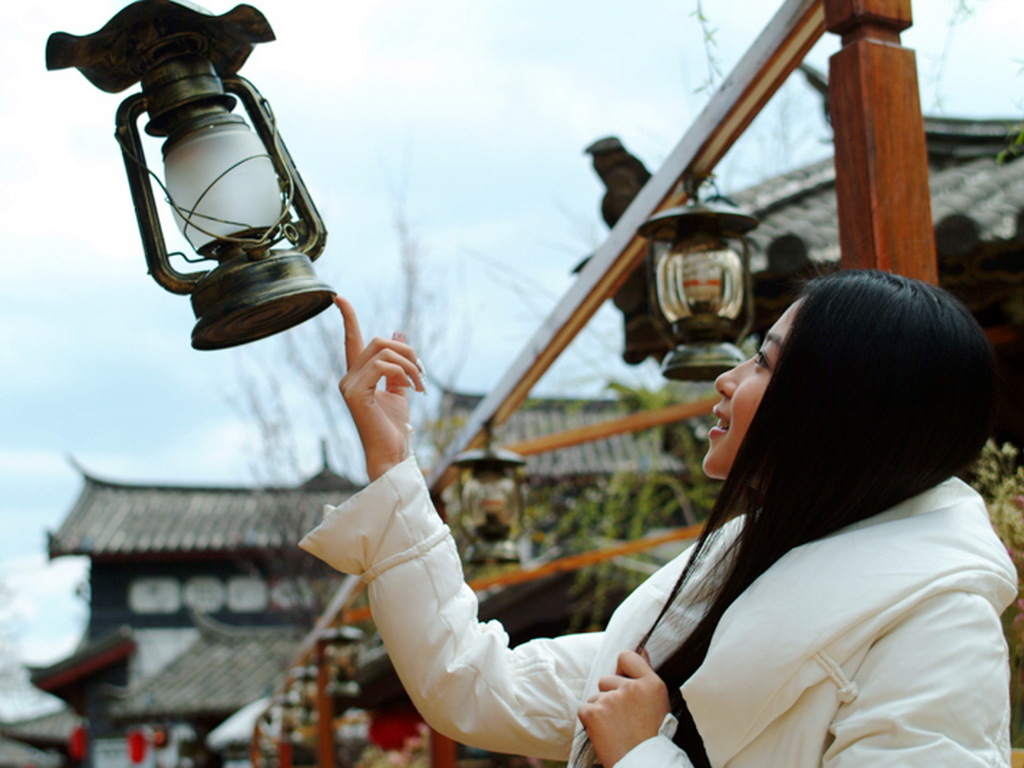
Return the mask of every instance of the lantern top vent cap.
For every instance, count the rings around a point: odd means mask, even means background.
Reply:
[[[760,222],[756,217],[744,211],[724,198],[716,197],[706,201],[691,201],[685,205],[672,207],[656,213],[639,227],[639,234],[645,237],[665,237],[662,233],[672,229],[676,235],[685,235],[695,232],[702,232],[732,236],[742,235],[757,227]]]
[[[498,447],[484,447],[486,448],[468,450],[455,457],[453,463],[459,466],[471,467],[475,465],[488,464],[492,463],[513,466],[523,465],[527,462],[524,457],[512,451]]]
[[[276,37],[264,15],[254,7],[242,3],[219,17],[192,3],[175,0],[141,0],[125,7],[96,32],[82,37],[59,31],[49,35],[46,51],[46,65],[49,70],[77,67],[95,87],[110,93],[119,92],[139,82],[149,69],[160,63],[163,43],[174,39],[184,48],[209,60],[219,76],[226,77],[238,73],[256,43],[273,41]]]

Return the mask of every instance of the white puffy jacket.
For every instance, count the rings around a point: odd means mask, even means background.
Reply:
[[[1016,575],[977,494],[959,480],[951,479],[885,512],[787,554],[739,597],[722,618],[704,663],[682,689],[713,766],[736,768],[947,767],[1008,766],[1008,663],[999,615],[1016,595]],[[434,728],[460,742],[494,751],[565,760],[582,732],[575,711],[596,689],[598,676],[613,673],[618,653],[633,648],[655,617],[689,554],[684,553],[649,579],[619,606],[604,632],[533,640],[511,649],[501,624],[477,621],[477,598],[464,582],[459,558],[449,531],[432,508],[421,472],[410,457],[339,507],[326,507],[324,521],[301,541],[302,547],[344,573],[361,574],[367,582],[374,619],[397,671],[417,709]],[[618,768],[692,765],[665,732],[638,745],[617,764]],[[655,665],[672,649],[691,618],[682,607],[668,617],[647,648]]]

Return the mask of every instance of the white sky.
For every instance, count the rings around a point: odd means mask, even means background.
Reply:
[[[598,211],[603,190],[582,150],[599,137],[615,134],[654,171],[706,102],[707,65],[694,0],[514,2],[380,0],[329,4],[307,0],[259,0],[278,40],[257,47],[242,71],[273,104],[280,130],[330,230],[327,252],[316,264],[320,276],[373,317],[387,318],[398,267],[394,189],[401,189],[431,277],[448,286],[443,312],[455,330],[435,364],[457,372],[456,386],[478,392],[494,385],[571,282],[570,271],[605,235]],[[49,664],[67,654],[80,636],[85,610],[72,593],[84,570],[74,559],[46,565],[44,532],[57,528],[82,487],[69,456],[100,477],[127,482],[243,484],[251,481],[252,428],[235,408],[240,367],[273,358],[279,346],[271,340],[228,351],[196,352],[188,344],[194,319],[187,298],[167,294],[147,276],[113,128],[115,108],[125,94],[102,94],[75,70],[45,71],[45,39],[56,30],[85,35],[98,29],[124,5],[110,0],[56,0],[31,7],[6,2],[0,10],[1,205],[10,226],[0,296],[0,580],[16,593],[20,656],[30,664]],[[969,0],[974,12],[947,34],[958,0],[916,0],[914,27],[902,40],[917,51],[924,110],[949,116],[1019,118],[1024,112],[1021,37],[1024,7],[1020,0]],[[792,83],[718,170],[730,190],[828,152],[818,102],[801,80]],[[546,391],[578,391],[616,374],[620,328],[615,314],[606,311],[542,384]],[[767,0],[718,0],[703,3],[715,32],[714,55],[727,73],[775,11]],[[808,59],[823,71],[839,42],[828,34]],[[319,437],[313,425],[305,448],[308,473],[319,469]],[[217,14],[233,5],[204,3]]]

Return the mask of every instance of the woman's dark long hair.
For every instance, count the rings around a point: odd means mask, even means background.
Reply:
[[[996,380],[992,351],[979,325],[959,301],[935,286],[879,271],[845,270],[808,282],[801,295],[789,333],[776,359],[770,381],[691,558],[665,606],[675,599],[725,522],[741,514],[747,517],[710,591],[708,611],[680,647],[656,669],[668,686],[673,710],[680,722],[675,741],[698,767],[709,765],[703,744],[678,689],[704,661],[713,632],[727,609],[756,579],[791,549],[878,513],[933,486],[964,468],[979,452],[990,430]]]

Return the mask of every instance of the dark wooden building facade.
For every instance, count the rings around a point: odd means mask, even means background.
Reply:
[[[83,490],[58,531],[49,535],[50,558],[75,555],[89,557],[89,618],[81,644],[71,656],[51,666],[32,670],[33,685],[66,701],[70,709],[88,725],[88,741],[83,763],[88,768],[167,765],[217,766],[219,759],[205,749],[205,734],[235,711],[270,692],[287,666],[304,631],[323,607],[318,598],[333,591],[338,579],[297,550],[298,537],[316,523],[325,503],[338,503],[357,489],[350,481],[325,468],[297,488],[211,488],[117,483],[83,474]]]

